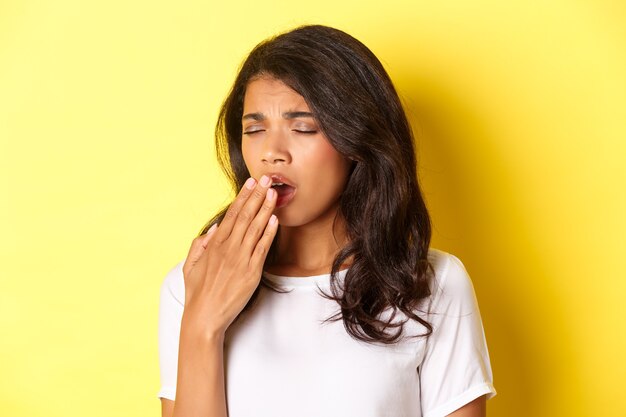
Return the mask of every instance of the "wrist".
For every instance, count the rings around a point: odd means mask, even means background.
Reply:
[[[216,343],[223,343],[225,336],[225,329],[218,325],[210,322],[199,320],[192,316],[186,316],[183,313],[180,335],[181,339],[192,339],[197,342]]]

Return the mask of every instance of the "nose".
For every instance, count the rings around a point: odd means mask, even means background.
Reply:
[[[289,151],[289,138],[279,129],[269,131],[264,140],[261,154],[262,162],[266,164],[289,163],[291,162],[291,155]]]

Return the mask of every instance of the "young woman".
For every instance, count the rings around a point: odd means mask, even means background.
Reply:
[[[417,180],[412,132],[395,89],[381,63],[365,45],[344,32],[326,26],[312,25],[297,28],[258,44],[245,60],[220,112],[216,130],[218,157],[238,196],[227,208],[208,223],[193,241],[187,257],[169,272],[162,283],[159,320],[162,416],[260,417],[307,416],[402,417],[485,416],[485,400],[495,395],[487,347],[472,283],[461,261],[453,255],[430,247],[431,223]]]

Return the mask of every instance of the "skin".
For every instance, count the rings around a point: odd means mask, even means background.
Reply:
[[[266,266],[269,273],[289,276],[305,276],[327,273],[337,252],[345,242],[345,230],[343,220],[337,216],[339,198],[346,184],[351,164],[349,160],[338,153],[321,131],[304,98],[281,81],[270,77],[261,77],[250,82],[246,88],[242,124],[242,151],[245,163],[253,177],[258,178],[264,174],[278,172],[290,179],[296,186],[295,196],[287,206],[274,210],[281,226],[277,244],[279,264]]]
[[[279,80],[261,76],[248,84],[244,100],[242,150],[245,162],[252,177],[242,189],[219,226],[213,228],[205,235],[194,239],[183,269],[185,281],[185,307],[182,320],[176,402],[162,398],[162,417],[207,415],[226,417],[223,362],[223,343],[225,331],[243,308],[258,285],[268,250],[273,240],[277,238],[278,262],[264,267],[267,271],[278,275],[305,276],[327,273],[337,252],[346,241],[344,222],[338,214],[338,200],[348,178],[350,162],[336,151],[319,129],[314,117],[306,115],[310,110],[303,97]],[[288,205],[276,209],[276,194],[267,175],[278,172],[290,179],[296,187],[296,193]],[[485,397],[481,396],[449,415],[456,417],[485,417]]]

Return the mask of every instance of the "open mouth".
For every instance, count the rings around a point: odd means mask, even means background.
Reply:
[[[273,182],[271,187],[277,191],[277,197],[276,208],[280,208],[286,206],[293,198],[295,194],[296,188],[293,186],[279,179],[272,178]]]

